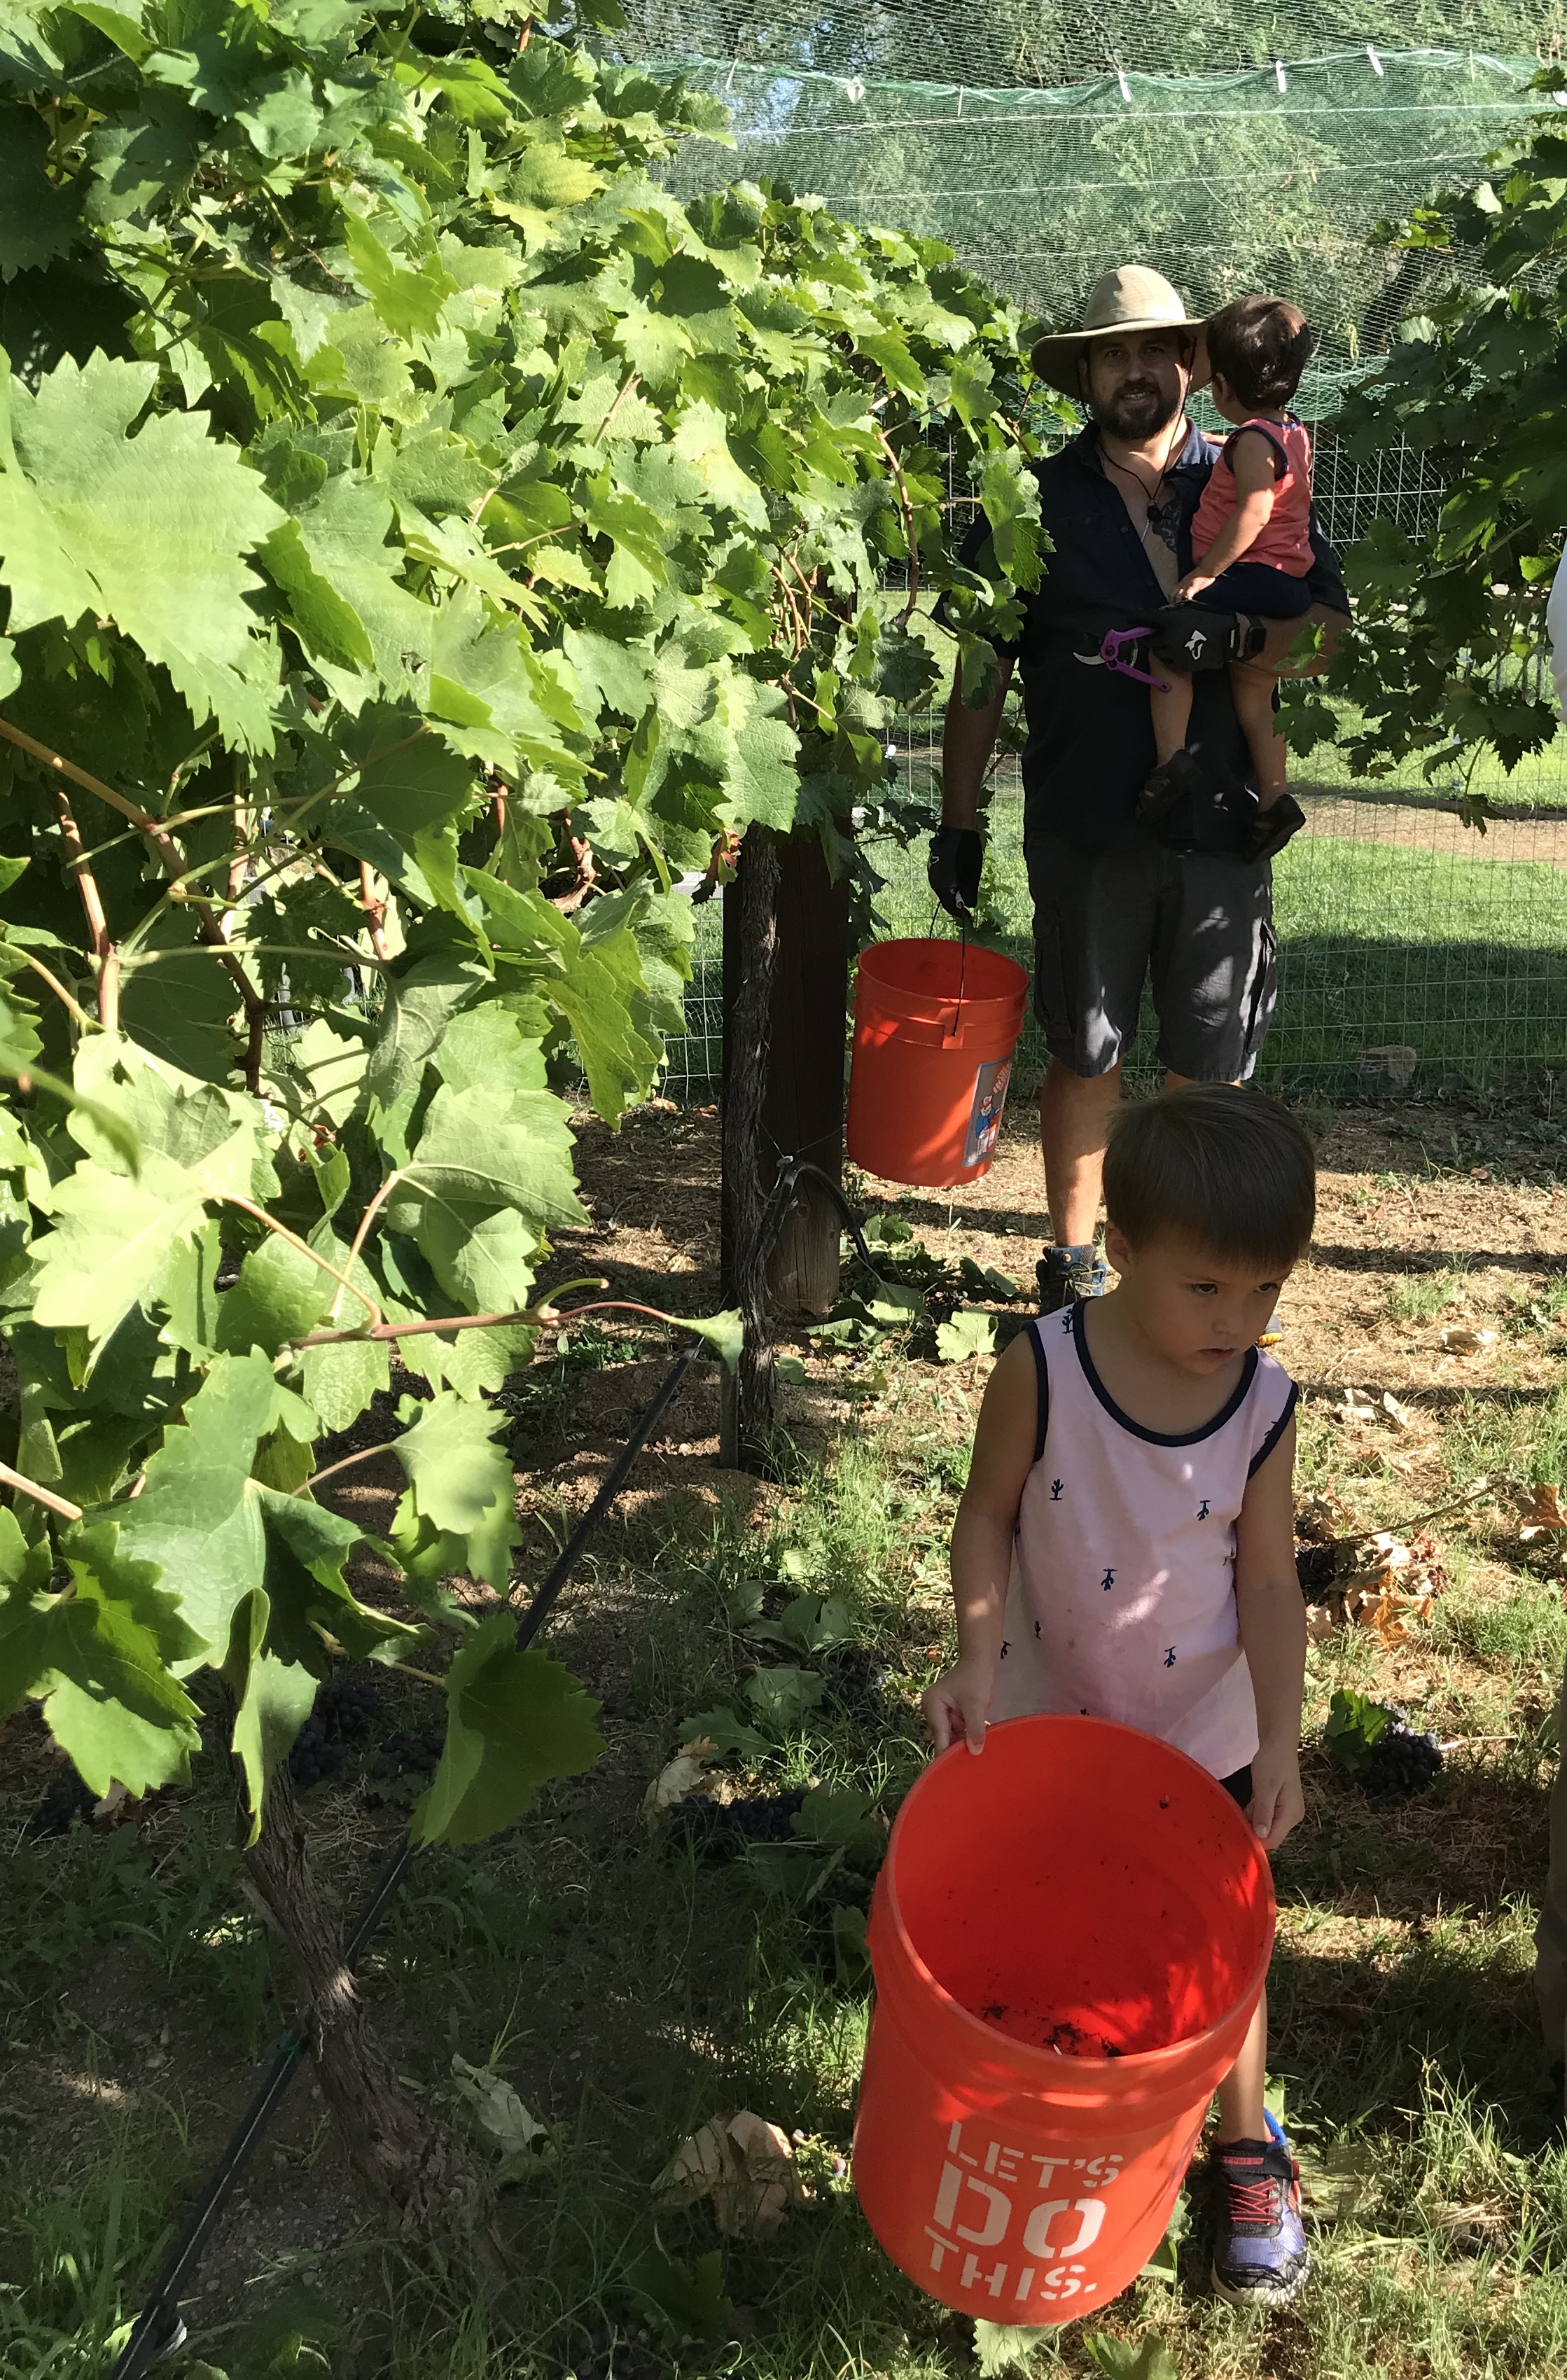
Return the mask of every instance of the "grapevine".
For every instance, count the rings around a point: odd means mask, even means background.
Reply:
[[[578,1078],[610,1123],[651,1091],[689,970],[690,907],[674,885],[750,829],[820,835],[837,869],[856,868],[851,819],[901,803],[881,732],[888,706],[920,702],[956,653],[976,696],[1040,557],[1022,418],[1024,322],[934,244],[847,225],[779,186],[674,200],[657,175],[680,140],[723,129],[711,100],[591,57],[581,29],[543,35],[502,4],[391,22],[369,7],[148,3],[30,10],[0,30],[0,260],[9,353],[0,370],[0,1317],[17,1382],[0,1450],[0,1709],[30,1698],[92,1794],[183,1786],[199,1746],[191,1673],[220,1673],[253,1840],[282,1765],[303,1785],[331,1769],[350,1734],[340,1663],[412,1664],[443,1692],[445,1747],[411,1818],[417,1840],[475,1840],[599,1751],[591,1700],[488,1604],[509,1589],[519,1535],[496,1394],[573,1306],[543,1294],[553,1234],[581,1221],[566,1091]],[[333,1510],[322,1443],[375,1407],[406,1486],[382,1559],[400,1583],[394,1608],[371,1608],[351,1584],[362,1531]],[[946,503],[948,450],[981,491],[994,538],[976,568],[957,565]],[[732,1354],[733,1320],[693,1323]]]

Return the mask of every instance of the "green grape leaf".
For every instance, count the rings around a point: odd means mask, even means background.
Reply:
[[[806,1592],[795,1597],[776,1621],[765,1621],[746,1630],[749,1636],[810,1655],[849,1640],[853,1633],[853,1615],[845,1598]]]
[[[390,1384],[390,1359],[387,1342],[360,1340],[306,1349],[301,1356],[304,1393],[326,1430],[336,1432],[349,1427],[368,1407],[373,1397]]]
[[[1179,2368],[1174,2358],[1153,2333],[1135,2343],[1103,2335],[1085,2334],[1083,2343],[1096,2370],[1107,2375],[1107,2380],[1179,2380]]]
[[[728,1309],[710,1317],[670,1317],[679,1329],[694,1332],[710,1343],[727,1369],[733,1374],[738,1364],[743,1347],[743,1322],[738,1309]]]
[[[858,1992],[868,1989],[872,1980],[872,1971],[867,1938],[867,1912],[852,1904],[834,1907],[832,1913],[832,1936],[834,1961],[834,1980],[841,1989]]]
[[[0,278],[8,283],[16,273],[43,266],[69,250],[76,235],[79,198],[76,187],[51,182],[46,172],[51,140],[44,120],[28,111],[7,107],[0,120]]]
[[[244,1778],[247,1808],[252,1822],[247,1842],[252,1846],[260,1838],[265,1789],[273,1772],[286,1756],[315,1700],[318,1680],[309,1668],[282,1658],[265,1646],[273,1609],[265,1590],[258,1586],[242,1598],[234,1611],[222,1674],[237,1706],[230,1744]]]
[[[0,452],[0,573],[11,591],[10,632],[57,618],[68,626],[86,613],[110,615],[150,661],[163,664],[199,721],[212,716],[241,745],[265,749],[272,740],[266,711],[253,680],[256,616],[245,600],[261,582],[243,560],[284,518],[237,454],[212,438],[203,417],[155,412],[135,431],[157,378],[156,368],[98,355],[80,367],[67,357],[32,390],[8,380],[11,439]]]
[[[55,1228],[35,1241],[36,1292],[32,1318],[46,1328],[80,1328],[94,1345],[104,1342],[137,1304],[159,1293],[175,1250],[192,1241],[205,1221],[203,1191],[198,1179],[161,1155],[150,1159],[134,1183],[111,1174],[88,1160],[80,1164],[55,1191]]]
[[[511,1553],[522,1537],[515,1517],[516,1490],[510,1457],[493,1436],[504,1422],[486,1409],[444,1390],[419,1410],[419,1418],[391,1443],[410,1484],[393,1542],[399,1551],[410,1523],[422,1524],[466,1547],[466,1568],[501,1593],[509,1586]]]
[[[479,1087],[456,1090],[443,1085],[431,1102],[409,1168],[409,1193],[389,1202],[388,1218],[395,1229],[414,1211],[413,1194],[460,1208],[495,1208],[505,1204],[537,1225],[571,1228],[589,1220],[576,1195],[568,1113],[563,1102],[546,1091],[514,1093],[505,1106]]]
[[[257,558],[287,601],[287,618],[310,655],[347,670],[373,670],[376,662],[370,637],[353,603],[315,565],[298,521],[286,520],[257,548]]]
[[[200,1744],[196,1708],[170,1671],[170,1661],[187,1659],[200,1645],[176,1599],[157,1585],[158,1566],[129,1553],[113,1522],[72,1532],[61,1548],[72,1578],[73,1595],[55,1603],[48,1617],[48,1653],[51,1682],[44,1704],[44,1722],[93,1792],[103,1797],[116,1779],[136,1796],[160,1786],[188,1782],[190,1753]]]
[[[726,793],[722,813],[725,824],[739,831],[755,822],[785,833],[794,826],[799,796],[798,739],[784,721],[761,716],[751,720],[738,737],[727,771]]]
[[[447,1677],[448,1732],[437,1775],[412,1814],[415,1840],[459,1844],[480,1840],[510,1823],[529,1807],[541,1785],[553,1779],[580,1774],[593,1765],[605,1746],[595,1724],[599,1706],[564,1669],[538,1652],[516,1650],[515,1621],[502,1612],[481,1622],[455,1654]]]
[[[394,1658],[419,1641],[422,1630],[359,1601],[346,1580],[346,1565],[358,1547],[368,1542],[380,1560],[391,1565],[390,1549],[366,1538],[358,1524],[314,1502],[307,1494],[283,1493],[262,1486],[258,1492],[266,1529],[266,1586],[271,1604],[268,1645],[287,1660],[319,1668],[327,1639],[353,1658]]]
[[[823,1680],[817,1672],[786,1666],[757,1670],[746,1683],[746,1697],[775,1738],[796,1732],[803,1723],[806,1713],[820,1703],[825,1689]]]
[[[261,1246],[244,1257],[237,1281],[216,1300],[216,1346],[225,1353],[243,1354],[254,1345],[271,1356],[321,1323],[338,1291],[332,1276],[281,1236],[270,1232]],[[355,1317],[362,1313],[356,1301],[344,1298]]]
[[[477,998],[489,979],[483,967],[475,960],[451,951],[417,962],[405,973],[387,978],[380,1032],[364,1070],[363,1089],[384,1109],[390,1109],[404,1093],[418,1084],[425,1064],[439,1049],[448,1027],[464,1005]]]
[[[410,269],[394,261],[363,217],[347,212],[342,218],[345,247],[358,280],[383,322],[402,337],[431,334],[438,329],[444,298],[455,293],[456,285],[436,257]]]
[[[725,2292],[723,2251],[715,2248],[688,2265],[657,2245],[644,2250],[629,2268],[627,2277],[633,2289],[654,2307],[676,2340],[720,2341],[728,2336],[735,2319],[735,2307]]]
[[[957,1363],[994,1353],[996,1342],[996,1317],[981,1310],[969,1308],[957,1311],[949,1321],[938,1326],[936,1336],[939,1359],[944,1363]]]
[[[208,1659],[225,1658],[234,1608],[263,1579],[264,1546],[260,1499],[249,1477],[258,1441],[271,1427],[275,1400],[272,1366],[263,1354],[253,1351],[242,1356],[220,1354],[185,1411],[184,1421],[165,1432],[162,1446],[148,1459],[142,1494],[116,1509],[122,1551],[161,1566],[164,1586],[176,1597],[182,1616],[207,1648]]]
[[[1002,2374],[1026,2366],[1029,2357],[1049,2335],[1043,2327],[990,2322],[980,2317],[974,2321],[975,2358],[981,2380],[1000,2380]]]
[[[736,1754],[754,1769],[762,1767],[772,1755],[773,1747],[768,1739],[727,1706],[714,1706],[688,1718],[679,1729],[679,1739],[683,1743],[703,1737],[712,1742],[718,1754]]]
[[[516,1312],[527,1306],[534,1280],[534,1261],[540,1249],[537,1234],[516,1210],[507,1208],[487,1215],[430,1197],[423,1202],[417,1234],[419,1246],[443,1290],[464,1311],[472,1314]]]

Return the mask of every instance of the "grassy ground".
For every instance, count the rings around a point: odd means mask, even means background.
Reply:
[[[914,1701],[948,1643],[943,1555],[987,1359],[942,1366],[918,1344],[858,1349],[802,1338],[782,1477],[763,1484],[716,1469],[711,1381],[685,1391],[566,1601],[551,1645],[604,1696],[605,1760],[492,1845],[424,1862],[367,1964],[362,1990],[405,2077],[458,2123],[451,2057],[502,2073],[553,2130],[553,2159],[502,2196],[521,2278],[491,2306],[411,2267],[359,2207],[310,2084],[300,2086],[200,2271],[184,2374],[326,2373],[427,2380],[653,2380],[663,2372],[769,2380],[971,2380],[975,2334],[904,2282],[870,2242],[843,2176],[868,1999],[818,1911],[771,1862],[713,1863],[644,1824],[642,1792],[700,1712],[743,1709],[768,1741],[723,1765],[721,1794],[826,1782],[893,1810],[923,1757]],[[1434,1526],[1450,1583],[1430,1626],[1394,1645],[1343,1628],[1313,1647],[1307,1705],[1309,1816],[1280,1857],[1272,2066],[1313,2183],[1316,2276],[1296,2308],[1269,2321],[1226,2307],[1208,2292],[1202,2192],[1172,2282],[1148,2277],[1096,2321],[1099,2334],[1162,2343],[1184,2380],[1439,2380],[1567,2376],[1567,2162],[1528,1986],[1532,1904],[1542,1880],[1554,1694],[1567,1644],[1558,1568],[1516,1537],[1523,1483],[1564,1475],[1567,1205],[1561,1132],[1536,1113],[1442,1102],[1313,1117],[1326,1138],[1318,1247],[1286,1294],[1287,1355],[1304,1388],[1301,1494],[1332,1493],[1362,1525],[1394,1525],[1489,1480],[1493,1490]],[[164,1797],[115,1827],[42,1837],[31,1822],[56,1766],[30,1721],[6,1728],[0,1829],[10,1860],[0,1976],[6,2074],[0,2095],[0,2371],[10,2380],[97,2372],[165,2232],[235,2115],[281,2015],[271,1945],[241,1893],[215,1757],[196,1793]],[[650,1115],[583,1141],[596,1226],[561,1257],[698,1311],[712,1305],[713,1128],[702,1117]],[[540,1575],[660,1372],[659,1350],[586,1331],[511,1395],[527,1575]],[[796,2134],[815,2194],[770,2241],[722,2241],[704,2210],[657,2216],[650,2182],[696,2123],[745,2106]],[[796,1725],[760,1720],[745,1693],[757,1664],[783,1658],[747,1633],[808,1585],[842,1597],[848,1631],[889,1662],[887,1706],[868,1718],[824,1702]],[[1026,1278],[1039,1243],[1035,1160],[1017,1113],[995,1170],[962,1201],[857,1185],[948,1263],[966,1255]],[[1341,1682],[1395,1696],[1452,1748],[1432,1793],[1390,1812],[1337,1778],[1317,1745],[1330,1692]],[[363,1760],[307,1797],[315,1856],[349,1905],[401,1822],[381,1745],[431,1718],[415,1682],[391,1690]],[[1035,2342],[1028,2368],[1087,2373],[1090,2343],[1077,2325]],[[1476,1354],[1442,1347],[1454,1323],[1496,1334]]]

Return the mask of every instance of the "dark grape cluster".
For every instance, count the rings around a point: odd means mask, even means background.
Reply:
[[[399,1731],[388,1737],[379,1749],[375,1766],[377,1774],[389,1778],[407,1773],[431,1773],[439,1765],[443,1745],[439,1732],[418,1733]]]
[[[72,1768],[68,1769],[50,1782],[43,1794],[32,1822],[32,1830],[37,1836],[67,1834],[74,1824],[90,1822],[97,1799]]]
[[[1338,1548],[1331,1543],[1297,1544],[1295,1557],[1297,1577],[1302,1590],[1308,1599],[1314,1599],[1335,1584],[1337,1576]]]
[[[686,1844],[699,1855],[721,1860],[735,1857],[750,1843],[788,1842],[796,1840],[791,1821],[805,1804],[803,1791],[717,1803],[702,1796],[692,1796],[675,1805],[670,1813],[671,1841]]]
[[[373,1686],[352,1679],[330,1680],[319,1689],[312,1710],[300,1729],[289,1755],[289,1771],[294,1783],[305,1789],[340,1775],[347,1761],[351,1746],[364,1739],[380,1707],[380,1696]]]
[[[1371,1747],[1363,1779],[1367,1791],[1380,1798],[1402,1799],[1425,1791],[1443,1767],[1443,1756],[1436,1737],[1428,1732],[1415,1733],[1405,1724],[1401,1711]]]
[[[887,1701],[883,1682],[888,1672],[888,1662],[871,1646],[856,1645],[841,1646],[824,1655],[819,1665],[830,1697],[844,1714],[869,1722],[879,1721],[886,1716]]]

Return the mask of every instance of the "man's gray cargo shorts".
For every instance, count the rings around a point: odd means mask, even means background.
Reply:
[[[1136,1036],[1144,980],[1149,980],[1159,1025],[1157,1060],[1164,1069],[1197,1081],[1243,1081],[1250,1076],[1271,1021],[1277,995],[1270,868],[1209,853],[1173,853],[1138,828],[1131,828],[1108,850],[1089,853],[1054,833],[1027,834],[1025,855],[1035,913],[1035,1006],[1050,1051],[1083,1077],[1101,1076],[1125,1056]]]

